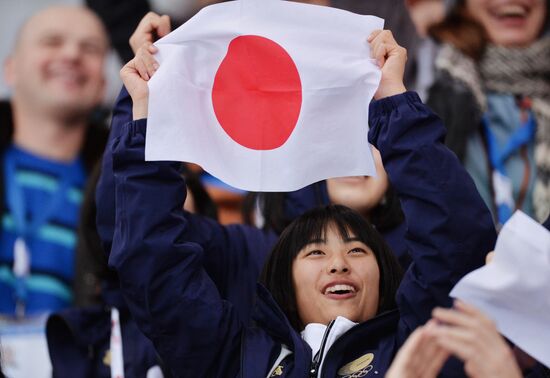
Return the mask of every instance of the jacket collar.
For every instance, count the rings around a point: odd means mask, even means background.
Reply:
[[[384,356],[389,362],[394,352],[395,336],[400,316],[398,310],[393,310],[380,314],[372,319],[359,324],[341,336],[331,347],[326,356],[323,366],[323,371],[334,377],[339,367],[364,353],[365,347],[369,343],[375,349],[382,350],[390,356]],[[266,332],[273,340],[288,347],[294,355],[294,370],[307,372],[310,366],[312,353],[310,347],[292,327],[285,315],[268,290],[263,285],[257,284],[257,301],[254,309],[253,318],[257,325]],[[382,348],[380,343],[385,344]]]
[[[257,300],[253,314],[253,318],[257,325],[268,333],[274,339],[291,347],[295,344],[303,345],[304,344],[299,333],[295,331],[280,307],[274,299],[268,289],[258,282],[257,287]]]

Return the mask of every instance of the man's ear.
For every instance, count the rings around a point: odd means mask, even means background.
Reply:
[[[13,56],[8,56],[5,60],[3,64],[3,77],[5,82],[9,87],[13,87],[13,86],[15,79],[15,64]]]

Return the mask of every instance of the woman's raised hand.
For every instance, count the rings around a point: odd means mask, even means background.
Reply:
[[[133,116],[134,120],[147,117],[148,109],[148,96],[149,94],[147,82],[152,76],[159,66],[153,55],[157,48],[151,44],[146,44],[138,49],[135,57],[126,64],[120,71],[120,75],[125,87],[132,98],[133,106]]]
[[[161,16],[153,12],[149,12],[140,22],[138,26],[130,38],[130,45],[136,56],[121,69],[120,74],[121,78],[133,101],[133,115],[134,119],[138,119],[147,117],[148,105],[148,89],[147,82],[160,66],[153,55],[159,50],[152,44],[155,40],[168,34],[171,30],[169,17],[165,15]]]
[[[371,48],[371,57],[376,60],[381,69],[382,75],[378,89],[374,96],[375,100],[399,94],[406,91],[403,81],[405,66],[407,59],[407,51],[396,42],[390,30],[377,30],[370,35],[367,40],[370,44]]]

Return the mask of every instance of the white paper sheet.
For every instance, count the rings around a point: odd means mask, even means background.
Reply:
[[[491,263],[468,274],[454,287],[450,295],[476,306],[494,320],[500,332],[519,347],[546,366],[550,368],[550,231],[518,210],[503,227],[497,241],[494,258]]]

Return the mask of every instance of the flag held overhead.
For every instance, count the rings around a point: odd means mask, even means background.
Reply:
[[[291,191],[329,177],[364,175],[376,175],[371,151],[367,141],[368,123],[368,106],[380,81],[380,71],[370,56],[367,38],[372,31],[383,27],[383,21],[375,17],[358,15],[336,9],[277,0],[238,0],[206,7],[186,23],[156,43],[160,68],[149,82],[150,91],[146,153],[146,160],[173,160],[197,163],[213,175],[233,186],[251,191]]]

